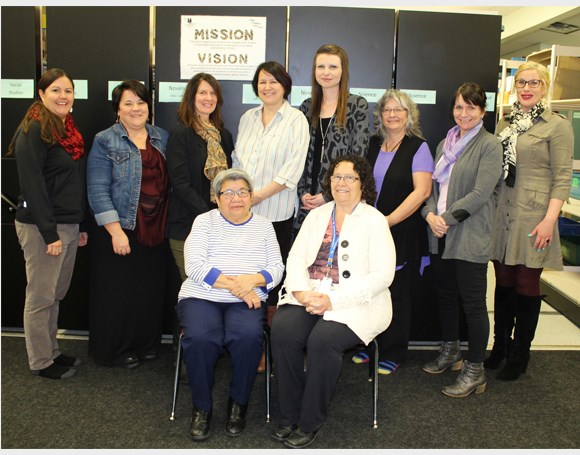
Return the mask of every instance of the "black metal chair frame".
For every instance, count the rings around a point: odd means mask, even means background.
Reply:
[[[378,421],[377,417],[378,407],[378,371],[379,353],[378,342],[374,338],[370,346],[369,373],[369,377],[368,381],[372,382],[373,392],[373,429],[378,428]],[[266,362],[265,376],[266,390],[266,422],[270,423],[271,380],[272,374],[272,360],[270,336],[270,327],[265,323],[263,328]],[[183,331],[181,331],[179,336],[176,355],[172,403],[170,420],[175,420],[175,413],[180,381],[180,375],[182,352],[182,345]]]
[[[272,363],[270,336],[270,329],[268,325],[264,324],[263,329],[266,363],[265,375],[266,391],[266,422],[270,422],[270,411],[271,389]],[[172,402],[171,413],[169,420],[175,420],[175,413],[180,381],[180,374],[182,359],[182,348],[183,330],[181,330],[179,335],[176,355]]]

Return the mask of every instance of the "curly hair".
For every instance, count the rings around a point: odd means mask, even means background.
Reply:
[[[344,155],[338,157],[331,161],[329,168],[326,172],[323,184],[323,195],[327,201],[334,200],[331,191],[331,177],[334,173],[335,168],[342,162],[349,162],[353,164],[353,170],[357,173],[361,183],[362,197],[363,200],[370,204],[374,204],[377,196],[376,187],[372,169],[366,158],[356,155]]]

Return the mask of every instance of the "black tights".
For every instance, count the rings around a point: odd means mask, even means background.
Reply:
[[[496,278],[496,285],[504,287],[514,288],[516,293],[520,295],[534,297],[540,295],[540,276],[543,270],[542,268],[529,268],[524,265],[506,265],[496,260],[493,261]]]

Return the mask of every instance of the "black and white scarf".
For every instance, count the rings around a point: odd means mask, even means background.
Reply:
[[[516,163],[517,157],[516,150],[517,140],[518,136],[532,127],[538,117],[543,113],[547,106],[545,102],[542,100],[531,108],[527,113],[523,111],[519,102],[515,102],[510,117],[508,126],[497,135],[503,147],[503,177],[508,187],[513,187],[515,183],[516,173]]]

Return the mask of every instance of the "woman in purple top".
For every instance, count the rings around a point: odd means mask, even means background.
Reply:
[[[378,197],[374,206],[385,215],[392,233],[396,249],[397,267],[394,281],[390,287],[393,309],[393,318],[390,327],[378,337],[380,358],[379,365],[379,374],[395,373],[405,359],[409,340],[411,323],[411,285],[413,277],[419,272],[422,256],[428,256],[427,226],[420,213],[420,208],[431,192],[434,164],[432,155],[420,129],[418,108],[408,95],[397,90],[387,90],[379,101],[375,113],[376,134],[370,138],[367,160],[372,164]],[[369,359],[368,353],[361,351],[352,358],[355,363],[367,363]]]

